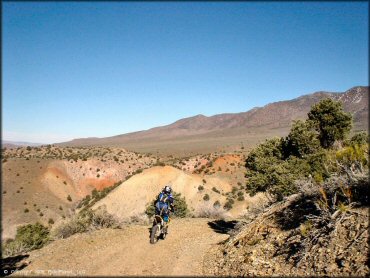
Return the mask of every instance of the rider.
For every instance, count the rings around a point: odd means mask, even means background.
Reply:
[[[170,185],[166,185],[159,194],[155,203],[155,211],[156,215],[162,215],[165,222],[168,222],[169,218],[169,212],[174,210],[174,204],[173,206],[174,199],[171,193],[172,191],[171,187]]]

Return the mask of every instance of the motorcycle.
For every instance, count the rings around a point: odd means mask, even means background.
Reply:
[[[168,223],[170,222],[170,219],[168,217],[168,222],[165,221],[164,220],[161,215],[156,215],[154,216],[153,225],[151,229],[150,240],[151,245],[152,244],[155,244],[160,239],[165,239],[167,234]]]

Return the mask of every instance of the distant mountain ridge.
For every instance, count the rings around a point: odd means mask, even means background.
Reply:
[[[318,102],[323,99],[328,97],[343,102],[344,110],[353,114],[355,130],[368,129],[368,98],[369,86],[358,86],[350,89],[345,92],[341,93],[319,91],[312,94],[304,95],[294,99],[286,101],[281,101],[268,104],[262,107],[256,107],[246,112],[218,114],[213,116],[208,117],[203,115],[197,115],[192,117],[181,119],[169,125],[151,128],[152,129],[103,138],[82,138],[63,143],[61,145],[81,146],[94,145],[118,145],[135,149],[160,149],[162,144],[166,142],[172,143],[177,142],[195,141],[197,142],[210,140],[217,141],[221,137],[227,142],[226,138],[235,138],[229,142],[234,142],[236,139],[240,141],[248,141],[248,137],[256,137],[257,132],[260,138],[274,134],[278,136],[285,134],[290,127],[292,121],[298,119],[304,119],[313,104]]]
[[[2,147],[7,147],[11,148],[15,147],[32,146],[30,147],[45,145],[47,144],[38,143],[22,142],[14,141],[2,140],[1,143]]]

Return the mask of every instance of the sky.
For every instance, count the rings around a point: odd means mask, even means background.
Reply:
[[[276,101],[287,100],[318,91],[342,92],[355,86],[368,85],[369,8],[367,2],[174,2],[2,2],[2,140],[44,143],[55,143],[83,137],[107,137],[169,124],[179,119],[200,114],[208,116],[223,113],[239,113]]]

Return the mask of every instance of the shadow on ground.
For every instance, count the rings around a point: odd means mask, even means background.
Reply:
[[[28,265],[26,262],[22,262],[24,259],[29,257],[29,255],[18,255],[16,256],[4,258],[1,259],[1,276],[7,276],[26,267]]]
[[[239,222],[235,220],[230,221],[218,220],[214,220],[216,221],[212,221],[208,222],[209,227],[213,229],[214,231],[218,233],[227,234],[235,228],[235,225]]]

